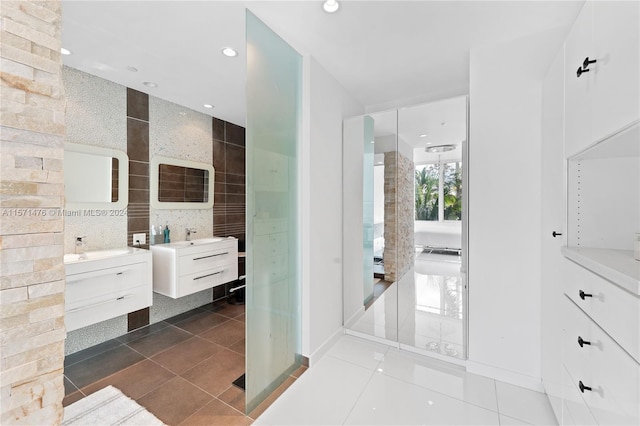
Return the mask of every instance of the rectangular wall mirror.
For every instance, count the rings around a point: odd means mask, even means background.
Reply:
[[[213,208],[214,168],[209,164],[158,156],[151,159],[151,207],[158,209],[206,209]]]
[[[118,150],[65,142],[64,172],[65,192],[65,208],[70,209],[121,209],[126,208],[128,201],[128,157],[125,152]]]

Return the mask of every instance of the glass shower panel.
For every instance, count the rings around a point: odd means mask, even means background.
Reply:
[[[246,412],[249,413],[294,371],[300,364],[300,317],[298,212],[298,149],[300,134],[301,100],[301,56],[282,39],[251,13],[246,13],[247,64],[247,121],[246,126],[247,230],[246,329]]]
[[[345,181],[344,196],[345,220],[345,264],[352,264],[349,258],[363,266],[356,271],[345,267],[344,288],[344,315],[347,332],[353,334],[362,334],[390,341],[397,341],[398,318],[397,301],[397,279],[401,274],[397,238],[397,190],[398,183],[397,166],[399,156],[396,133],[397,112],[393,110],[349,119],[344,121],[344,171]]]

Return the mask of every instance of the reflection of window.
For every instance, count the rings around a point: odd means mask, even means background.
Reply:
[[[417,166],[415,170],[415,220],[441,221],[446,220],[461,220],[462,189],[461,162],[451,162],[447,163],[436,163]]]

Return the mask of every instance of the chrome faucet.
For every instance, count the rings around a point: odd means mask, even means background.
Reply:
[[[195,234],[196,232],[196,230],[192,228],[187,228],[186,231],[186,241],[191,241],[191,234]]]

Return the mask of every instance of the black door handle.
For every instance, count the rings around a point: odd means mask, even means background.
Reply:
[[[578,338],[578,343],[580,347],[583,347],[585,345],[591,345],[591,342],[589,341],[585,341],[580,335]]]
[[[554,232],[553,230],[552,235],[554,238],[558,236],[562,236],[564,234],[560,233],[559,233],[555,231]]]
[[[579,381],[579,386],[578,386],[581,392],[584,393],[585,390],[590,391],[592,391],[592,388],[584,385],[582,381]]]
[[[579,297],[583,300],[585,300],[586,297],[593,297],[593,295],[591,294],[586,293],[582,290],[580,290],[579,293]]]

